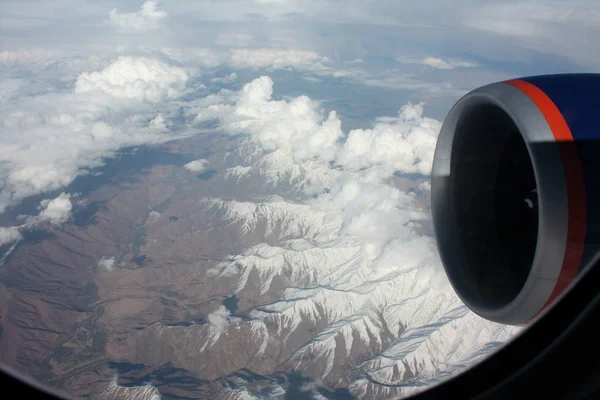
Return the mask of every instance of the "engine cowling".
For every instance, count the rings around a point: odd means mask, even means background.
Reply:
[[[505,324],[527,324],[565,291],[600,247],[600,128],[600,74],[569,74],[538,76],[491,84],[472,91],[459,100],[449,113],[441,130],[435,152],[432,174],[432,210],[435,234],[441,258],[448,277],[458,295],[469,308],[484,318]]]

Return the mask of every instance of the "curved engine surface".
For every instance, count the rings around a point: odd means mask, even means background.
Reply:
[[[600,115],[600,73],[539,76],[491,84],[475,90],[460,99],[448,115],[441,130],[435,153],[432,175],[432,206],[436,240],[447,275],[457,293],[467,306],[482,317],[505,324],[525,324],[553,302],[574,280],[582,268],[600,248],[600,213],[596,205],[600,204],[600,130],[597,119]]]

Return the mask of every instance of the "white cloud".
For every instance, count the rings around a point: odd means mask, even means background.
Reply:
[[[345,139],[341,127],[341,122],[333,111],[326,119],[317,102],[303,96],[284,101],[272,101],[273,83],[269,77],[263,76],[244,86],[231,108],[221,107],[226,113],[220,116],[225,129],[236,133],[249,132],[253,140],[266,150],[279,152],[280,157],[287,157],[307,168],[330,170],[325,174],[335,178],[329,181],[328,190],[309,202],[316,211],[324,212],[326,221],[338,221],[341,235],[359,239],[377,268],[392,269],[400,259],[418,266],[435,258],[436,251],[433,239],[415,234],[415,225],[428,217],[414,194],[394,188],[387,182],[396,172],[430,174],[434,150],[441,123],[434,119],[423,117],[423,106],[410,104],[403,106],[397,117],[379,119],[372,129],[351,131]],[[336,166],[344,168],[340,173]]]
[[[353,238],[362,244],[367,258],[373,260],[373,267],[390,271],[401,265],[422,265],[436,254],[435,245],[431,238],[418,235],[415,231],[413,224],[427,218],[426,212],[413,195],[389,185],[386,181],[391,175],[377,167],[369,170],[343,173],[329,186],[329,191],[321,194],[310,203],[313,208],[325,213],[325,220],[329,223],[337,223],[340,227],[339,235]],[[390,246],[394,241],[398,241],[402,246]]]
[[[205,172],[209,163],[209,161],[205,159],[199,159],[190,162],[184,165],[184,168],[192,172],[201,173]]]
[[[414,105],[410,104],[402,108],[397,118],[380,119],[373,129],[351,131],[339,154],[337,161],[347,169],[355,171],[377,165],[404,173],[418,173],[429,176],[431,170],[435,146],[441,125],[439,121],[423,117],[423,104]]]
[[[235,82],[237,79],[237,74],[234,72],[224,77],[217,77],[212,79],[212,82],[225,84],[229,84]]]
[[[225,306],[222,305],[216,310],[209,314],[208,314],[207,318],[210,324],[215,330],[219,334],[223,332],[229,323],[229,319],[230,313]]]
[[[271,100],[273,88],[273,80],[267,76],[262,76],[243,87],[234,110],[234,116],[228,117],[226,123],[227,129],[234,132],[245,131],[251,132],[255,140],[259,142],[263,148],[270,150],[281,149],[291,153],[296,160],[306,160],[315,157],[326,160],[334,160],[337,149],[337,140],[342,136],[341,122],[334,111],[325,118],[318,102],[313,101],[305,96],[295,98],[289,102]]]
[[[290,154],[297,162],[314,158],[326,162],[335,161],[347,170],[356,171],[374,166],[378,166],[390,173],[396,172],[430,174],[435,146],[441,123],[434,119],[423,117],[423,105],[405,105],[400,111],[397,118],[379,118],[373,129],[351,131],[342,145],[339,140],[343,137],[340,120],[333,110],[326,118],[318,102],[302,96],[286,101],[272,101],[273,81],[267,76],[263,76],[245,85],[240,92],[232,111],[224,104],[213,108],[221,112],[211,114],[221,118],[226,129],[234,133],[243,132],[250,132],[254,140],[267,150],[282,150]]]
[[[269,48],[253,47],[253,38],[244,33],[227,32],[218,36],[216,44],[225,47],[234,47],[226,51],[219,48],[192,48],[188,49],[162,48],[161,52],[171,58],[190,67],[201,66],[209,68],[224,66],[234,69],[245,69],[290,70],[294,69],[308,72],[321,76],[331,76],[337,78],[354,77],[361,74],[356,70],[342,69],[334,67],[332,61],[314,51],[294,48]],[[212,82],[223,83],[228,83],[237,79],[237,73],[233,72],[228,77],[220,78],[214,78]]]
[[[277,70],[288,70],[293,69],[310,72],[320,76],[330,76],[336,78],[344,78],[353,77],[360,75],[359,71],[353,70],[342,69],[331,67],[331,60],[318,54],[314,51],[289,48],[239,48],[231,50],[231,57],[227,62],[234,68],[251,68],[258,69],[263,68]]]
[[[166,12],[158,9],[158,2],[154,0],[147,0],[142,5],[139,11],[131,13],[121,13],[116,9],[112,10],[110,14],[110,19],[113,24],[125,29],[135,29],[139,30],[157,28],[162,20],[168,15]]]
[[[68,221],[71,217],[72,206],[71,199],[72,195],[63,192],[59,196],[52,200],[48,199],[41,201],[40,206],[41,211],[36,219],[40,221],[47,221],[54,225],[58,225]]]
[[[400,63],[407,64],[411,64],[424,65],[433,68],[441,70],[452,70],[458,68],[472,68],[480,66],[478,63],[474,62],[456,59],[446,59],[446,60],[436,57],[429,56],[424,58],[400,57],[395,59]]]
[[[315,77],[306,76],[301,79],[303,79],[310,82],[317,83],[321,83],[322,81],[323,80]]]
[[[151,101],[156,102],[166,97],[171,98],[181,95],[188,79],[187,73],[182,69],[151,58],[122,56],[102,71],[81,74],[78,78],[75,85],[75,93],[81,93],[92,91],[99,91],[117,97],[121,97],[143,101]]]
[[[165,120],[164,116],[162,113],[158,113],[155,118],[152,119],[148,125],[149,128],[158,129],[166,129]]]
[[[4,50],[0,52],[0,65],[11,66],[29,65],[31,68],[31,64],[46,66],[51,63],[57,57],[51,51],[39,48],[34,48],[30,49],[20,49],[16,51],[12,51]]]
[[[150,211],[148,215],[147,222],[148,224],[152,224],[157,222],[159,221],[162,214],[160,212],[154,211]]]
[[[103,257],[98,263],[98,267],[106,270],[107,271],[112,271],[114,267],[115,263],[115,257],[109,256],[111,257]]]
[[[161,213],[156,211],[151,211],[149,214],[149,218],[156,219],[158,219],[161,215]]]
[[[99,72],[81,73],[76,81],[74,94],[68,88],[21,96],[10,95],[1,108],[0,167],[0,214],[8,206],[14,205],[25,197],[63,188],[89,168],[101,166],[104,158],[112,156],[119,148],[147,144],[162,143],[184,135],[187,129],[184,121],[173,127],[177,132],[172,132],[166,128],[168,117],[179,114],[182,107],[192,106],[193,100],[186,104],[171,101],[184,90],[187,74],[181,69],[157,60],[144,57],[121,57]]]
[[[290,49],[277,49],[261,48],[255,49],[249,48],[231,49],[231,62],[233,66],[240,68],[270,68],[281,69],[287,67],[293,67],[301,69],[310,69],[315,67],[323,58],[313,51]]]
[[[0,227],[0,246],[3,245],[11,243],[19,240],[23,238],[17,227]]]
[[[439,69],[448,70],[456,68],[470,68],[478,66],[478,64],[472,62],[457,60],[443,60],[439,58],[433,57],[426,57],[420,62],[424,65],[429,66],[433,68]]]

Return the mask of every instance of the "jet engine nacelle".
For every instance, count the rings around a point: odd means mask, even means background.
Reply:
[[[435,152],[432,175],[432,208],[435,234],[441,258],[449,279],[458,295],[471,310],[489,320],[509,324],[526,324],[555,300],[574,280],[582,269],[600,248],[600,74],[569,74],[531,77],[488,85],[470,92],[457,102],[448,115],[441,130]]]

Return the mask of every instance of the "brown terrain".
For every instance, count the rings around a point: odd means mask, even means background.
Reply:
[[[44,225],[26,235],[28,239],[19,245],[0,268],[0,361],[76,396],[107,399],[158,399],[207,398],[236,398],[236,387],[250,387],[259,391],[288,384],[284,375],[300,368],[316,379],[324,375],[326,363],[313,361],[320,355],[310,349],[301,360],[293,359],[294,352],[325,329],[328,324],[325,310],[318,309],[319,316],[310,321],[304,318],[298,327],[291,329],[248,317],[247,310],[277,301],[290,283],[285,274],[275,276],[268,291],[260,291],[260,278],[255,271],[251,273],[244,288],[233,297],[239,276],[215,276],[215,267],[232,256],[263,242],[275,244],[291,237],[268,221],[259,220],[250,233],[243,234],[242,222],[228,220],[222,210],[206,201],[207,197],[244,200],[257,188],[227,183],[220,175],[210,171],[203,174],[191,173],[180,164],[155,164],[136,171],[121,171],[112,179],[81,195],[88,202],[87,218],[58,226]],[[399,332],[390,332],[382,316],[373,316],[380,321],[380,338],[364,346],[356,335],[351,349],[346,350],[344,341],[336,338],[337,345],[347,357],[336,357],[332,372],[323,383],[332,390],[346,387],[359,372],[355,368],[360,362],[376,354],[392,342]],[[220,138],[209,143],[199,139],[186,140],[168,147],[169,153],[188,157],[217,148],[210,161],[216,170],[226,167],[224,159],[235,166],[235,154],[227,152],[235,139]],[[209,322],[209,315],[226,304],[236,322],[218,329]],[[99,261],[114,257],[112,268]]]
[[[257,225],[251,235],[239,235],[241,226],[225,221],[222,213],[202,200],[207,195],[227,197],[227,184],[188,171],[177,165],[158,164],[136,172],[124,171],[84,196],[87,203],[98,206],[85,223],[67,223],[60,226],[43,225],[26,234],[27,239],[19,245],[0,268],[0,360],[5,363],[50,385],[77,396],[111,399],[151,399],[159,393],[165,398],[211,398],[229,395],[221,390],[229,382],[254,382],[261,375],[273,374],[293,353],[296,347],[282,346],[275,341],[263,342],[266,325],[249,319],[227,326],[219,333],[207,322],[207,315],[219,308],[233,293],[238,277],[216,279],[210,269],[231,255],[275,237],[266,238],[264,226]],[[284,280],[276,276],[269,292],[258,294],[259,278],[251,274],[247,286],[236,300],[242,319],[244,309],[274,301],[285,286]],[[290,340],[299,344],[309,341],[327,322],[294,330]],[[205,147],[198,139],[169,146],[170,153],[201,152]],[[99,261],[110,256],[115,264],[109,269]],[[228,146],[227,139],[222,139],[221,147]],[[152,380],[153,387],[140,384]]]
[[[189,329],[188,340],[205,335],[207,314],[215,310],[232,291],[226,281],[212,282],[206,274],[209,267],[225,257],[241,244],[226,230],[219,230],[219,219],[210,215],[198,201],[211,181],[199,179],[179,166],[158,164],[135,175],[135,179],[118,182],[128,174],[119,174],[114,183],[102,185],[85,196],[88,202],[101,205],[87,224],[66,223],[59,227],[47,225],[27,234],[27,241],[19,245],[0,268],[0,360],[17,369],[78,396],[102,395],[117,398],[127,398],[133,395],[106,388],[114,387],[115,371],[110,362],[135,363],[149,357],[150,368],[162,367],[169,360],[178,365],[177,336],[180,329]],[[231,354],[245,350],[242,345],[216,354],[207,353],[185,367],[202,379],[217,379],[225,371],[235,371],[243,367]],[[172,335],[150,343],[135,340],[137,336],[152,338],[152,331],[174,325]],[[98,265],[103,257],[115,257],[114,267],[109,271]],[[149,217],[149,210],[161,209],[160,217]],[[196,386],[189,391],[194,397],[200,394]],[[175,325],[201,323],[187,328]],[[176,144],[169,151],[180,152]]]

